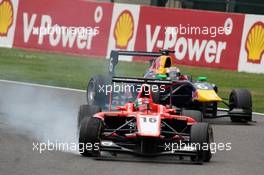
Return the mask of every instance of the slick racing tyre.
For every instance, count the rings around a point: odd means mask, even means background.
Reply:
[[[213,141],[213,132],[211,126],[207,123],[198,123],[191,126],[191,132],[190,143],[196,146],[198,156],[192,156],[191,159],[192,161],[196,161],[209,162],[212,156],[210,148],[210,143],[214,142]]]
[[[95,75],[97,76],[92,77],[89,82],[87,88],[87,103],[90,105],[95,105],[99,106],[104,109],[107,105],[109,102],[109,93],[111,92],[106,92],[108,86],[111,85],[111,77],[109,76]]]
[[[235,89],[231,91],[229,100],[229,104],[230,118],[232,122],[247,122],[252,120],[252,100],[251,93],[246,89]],[[236,113],[238,113],[237,117],[236,114]],[[235,111],[238,110],[238,112]],[[238,115],[241,114],[243,115]]]
[[[100,155],[100,149],[101,133],[103,128],[103,124],[101,119],[94,117],[87,117],[82,120],[80,128],[79,141],[79,150],[80,154],[86,157],[99,157]]]
[[[183,109],[181,114],[184,116],[187,116],[192,118],[196,121],[199,122],[203,122],[203,116],[202,112],[201,112],[197,110],[185,110]]]
[[[86,117],[91,117],[95,114],[101,112],[101,108],[98,106],[94,105],[90,105],[84,104],[85,105],[81,105],[79,109],[77,122],[78,124],[78,128],[80,128],[81,121]]]

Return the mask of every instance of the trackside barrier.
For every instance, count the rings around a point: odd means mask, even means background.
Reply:
[[[91,56],[108,57],[112,49],[150,51],[157,51],[160,49],[168,49],[175,50],[174,59],[175,63],[179,64],[204,67],[218,68],[257,73],[264,73],[264,16],[258,15],[250,15],[193,10],[162,8],[146,6],[98,2],[78,0],[73,1],[69,0],[56,0],[52,1],[46,0],[25,0],[21,1],[17,0],[0,0],[0,14],[8,14],[4,16],[0,16],[0,47],[10,47],[34,49],[45,51],[69,53]],[[128,61],[138,61],[139,57],[124,57],[120,59]],[[80,28],[86,29],[84,33],[79,31]]]

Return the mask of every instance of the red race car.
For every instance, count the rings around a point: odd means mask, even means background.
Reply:
[[[213,134],[211,126],[207,123],[202,123],[202,114],[200,111],[188,110],[184,110],[179,113],[173,108],[154,103],[152,99],[152,93],[155,89],[155,85],[165,84],[171,82],[151,79],[137,79],[121,77],[113,77],[112,81],[126,85],[130,83],[135,83],[141,87],[137,91],[134,99],[132,91],[126,92],[122,91],[119,95],[127,97],[127,102],[123,102],[121,106],[114,106],[110,100],[109,105],[109,110],[102,112],[100,106],[90,105],[81,105],[78,115],[79,141],[79,151],[81,155],[91,157],[100,157],[103,151],[109,152],[115,155],[122,153],[129,153],[141,156],[153,156],[173,155],[182,159],[189,157],[194,162],[209,162],[212,156],[210,148],[210,144],[213,140]],[[109,99],[113,101],[113,93],[111,93]]]

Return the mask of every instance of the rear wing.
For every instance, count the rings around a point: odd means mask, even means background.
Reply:
[[[151,57],[158,57],[164,55],[169,55],[169,53],[174,53],[174,51],[166,50],[160,50],[160,52],[152,52],[134,51],[126,51],[116,50],[112,50],[110,56],[108,69],[110,77],[111,76],[115,76],[115,68],[118,63],[120,54],[121,55],[126,56],[134,56]]]
[[[112,80],[112,82],[115,82],[130,83],[146,84],[165,85],[172,85],[173,83],[172,81],[168,80],[161,80],[155,79],[145,78],[129,77],[113,77]]]

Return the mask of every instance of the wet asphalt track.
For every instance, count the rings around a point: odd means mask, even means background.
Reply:
[[[41,154],[33,149],[32,142],[36,142],[42,139],[46,140],[49,136],[55,140],[57,135],[63,141],[63,137],[67,138],[66,141],[75,140],[70,133],[77,132],[72,128],[76,126],[76,116],[79,105],[85,102],[85,93],[78,91],[72,91],[64,89],[60,89],[25,85],[0,81],[0,175],[24,174],[29,175],[33,174],[38,175],[56,174],[71,175],[85,174],[92,175],[119,175],[128,174],[135,175],[176,174],[227,175],[263,175],[264,169],[264,116],[254,115],[255,123],[248,125],[235,125],[229,122],[229,118],[224,118],[208,121],[213,124],[215,142],[232,143],[232,151],[227,151],[217,152],[210,163],[206,163],[202,165],[142,162],[137,158],[132,158],[131,161],[101,161],[82,157],[76,153],[72,152],[50,151],[45,151]],[[38,118],[38,116],[34,116],[34,111],[47,112],[47,118],[50,120],[36,120],[33,118],[26,118],[29,116]],[[61,127],[56,131],[57,125]]]

